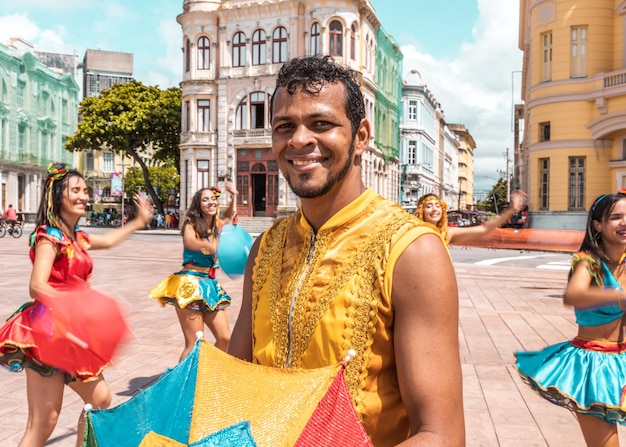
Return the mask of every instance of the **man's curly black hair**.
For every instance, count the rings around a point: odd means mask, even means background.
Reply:
[[[365,107],[359,81],[360,73],[337,63],[332,56],[324,55],[317,55],[308,57],[295,58],[287,62],[281,67],[276,80],[276,85],[270,105],[270,117],[273,112],[273,98],[278,90],[283,87],[292,96],[298,88],[310,94],[315,95],[327,84],[342,83],[345,89],[345,111],[351,122],[352,134],[354,138],[362,119],[365,118]]]

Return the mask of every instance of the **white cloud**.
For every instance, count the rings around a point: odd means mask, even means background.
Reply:
[[[479,16],[473,28],[473,42],[465,42],[455,60],[441,60],[423,52],[411,45],[402,46],[405,73],[416,68],[442,107],[448,122],[465,124],[478,145],[475,152],[475,189],[489,189],[498,177],[498,170],[506,170],[506,149],[510,147],[510,160],[513,156],[513,133],[511,129],[511,121],[513,102],[512,80],[513,72],[520,70],[522,65],[522,52],[517,48],[518,38],[518,10],[511,11],[512,2],[499,0],[478,0]]]
[[[64,27],[60,26],[55,29],[42,29],[25,15],[17,14],[16,15],[0,16],[0,42],[6,44],[13,37],[18,37],[26,41],[32,45],[36,51],[65,53],[66,54],[72,54],[74,50],[72,46],[65,43],[64,38],[66,34]]]
[[[142,77],[147,85],[158,85],[162,88],[168,88],[174,86],[178,86],[182,78],[182,34],[180,25],[174,20],[167,19],[160,22],[157,33],[159,39],[154,43],[161,49],[158,53],[162,55],[155,60],[146,61],[144,67],[149,68],[147,75]]]

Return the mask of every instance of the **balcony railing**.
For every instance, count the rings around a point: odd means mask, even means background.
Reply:
[[[604,88],[612,87],[622,85],[626,85],[626,70],[622,70],[614,72],[604,75]]]
[[[215,132],[186,132],[181,134],[181,143],[188,143],[209,144],[215,144]]]
[[[240,130],[234,130],[232,135],[236,138],[250,138],[267,137],[271,137],[271,129],[242,129]]]

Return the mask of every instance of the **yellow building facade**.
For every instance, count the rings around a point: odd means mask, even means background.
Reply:
[[[523,51],[522,96],[524,103],[524,132],[520,148],[528,165],[521,170],[528,176],[521,183],[527,186],[530,212],[542,213],[585,214],[596,197],[626,186],[626,70],[625,66],[626,0],[520,0],[520,19],[519,48]]]

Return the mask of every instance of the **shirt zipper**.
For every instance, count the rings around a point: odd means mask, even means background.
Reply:
[[[315,248],[316,234],[314,233],[311,237],[310,245],[305,267],[301,274],[293,294],[289,310],[288,323],[288,348],[285,367],[290,369],[291,357],[291,353],[293,346],[293,329],[292,325],[293,313],[297,296],[300,288],[308,271]]]

